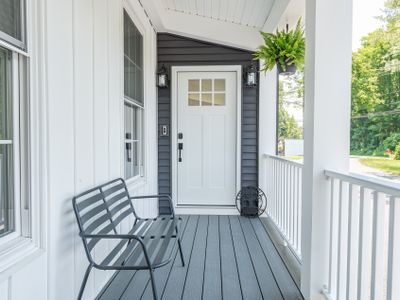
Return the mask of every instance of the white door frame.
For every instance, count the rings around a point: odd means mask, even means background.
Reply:
[[[241,127],[242,105],[242,65],[211,65],[209,66],[173,66],[171,69],[171,112],[171,145],[172,163],[171,167],[172,175],[171,179],[173,204],[178,214],[192,214],[190,213],[199,214],[232,214],[237,213],[236,207],[216,206],[190,206],[180,207],[177,203],[178,180],[177,155],[177,134],[178,126],[177,122],[178,112],[177,100],[178,92],[178,72],[236,72],[237,86],[236,95],[237,93],[236,140],[236,187],[235,185],[236,194],[239,190],[241,185]]]

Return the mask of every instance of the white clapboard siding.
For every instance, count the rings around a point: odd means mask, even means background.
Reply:
[[[45,54],[41,66],[44,70],[42,76],[47,79],[43,83],[46,96],[41,99],[46,108],[42,119],[46,120],[47,140],[48,203],[45,204],[47,213],[47,241],[44,254],[26,264],[7,277],[0,279],[0,299],[11,300],[28,299],[75,299],[88,263],[79,237],[71,200],[74,195],[94,186],[115,178],[123,176],[123,71],[123,8],[127,9],[133,20],[144,34],[145,103],[145,178],[139,182],[129,182],[129,189],[132,195],[157,194],[156,85],[155,81],[156,65],[156,34],[138,0],[79,0],[45,1],[38,0],[38,5],[43,13],[41,21],[45,28],[42,41]],[[83,298],[92,300],[113,273],[96,271],[91,274]],[[140,216],[148,217],[153,216],[157,213],[157,201],[139,200],[135,205]],[[111,248],[113,242],[106,242],[96,249],[95,257],[100,260]],[[131,219],[125,226],[134,224]]]

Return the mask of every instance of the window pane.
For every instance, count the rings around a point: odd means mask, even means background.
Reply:
[[[11,140],[12,136],[12,114],[11,109],[12,107],[11,103],[10,90],[10,80],[11,76],[10,69],[11,65],[10,56],[10,52],[4,49],[0,48],[0,140]]]
[[[202,82],[202,89],[203,93],[204,91],[211,92],[212,90],[212,80],[210,79],[203,79]]]
[[[124,54],[125,58],[124,63],[125,76],[124,81],[124,85],[125,96],[141,104],[143,104],[144,99],[143,92],[143,37],[132,21],[128,14],[124,11]]]
[[[135,99],[143,99],[143,81],[142,74],[143,74],[142,70],[136,67],[135,70]],[[140,100],[141,103],[144,101]]]
[[[199,92],[200,89],[199,84],[199,80],[189,80],[189,91],[192,92]]]
[[[200,93],[189,93],[188,100],[188,105],[191,106],[198,106],[200,105],[199,94]]]
[[[11,67],[10,57],[8,51],[0,48],[0,139],[3,143],[0,146],[0,236],[13,230],[13,219],[14,214],[12,209],[13,197],[13,164],[12,153],[13,149],[12,140],[12,119],[10,87],[11,73],[10,71]]]
[[[202,106],[211,106],[212,104],[212,94],[210,93],[203,93],[202,96]]]
[[[22,18],[23,20],[22,12],[22,8],[23,0],[0,0],[0,31],[22,42]]]
[[[12,155],[12,145],[0,145],[0,236],[13,230],[13,218],[14,214],[12,205],[13,201],[13,193],[12,189],[13,185],[12,162],[13,164]]]
[[[125,139],[128,140],[138,140],[139,138],[139,132],[140,126],[139,122],[140,118],[139,119],[140,108],[137,107],[133,105],[127,103],[126,105],[125,103]]]
[[[217,106],[224,106],[225,104],[225,93],[215,93],[214,96],[214,105]]]
[[[221,92],[225,91],[225,79],[215,79],[214,82],[214,91]]]
[[[129,143],[125,143],[125,148],[126,146],[125,153],[125,178],[131,178],[139,175],[140,174],[139,153],[138,151],[139,147],[138,148],[139,143],[137,142],[131,142]]]
[[[140,170],[143,163],[141,156],[142,139],[141,135],[142,125],[142,115],[143,109],[139,107],[132,104],[125,102],[125,114],[124,118],[125,124],[125,163],[125,178],[128,179],[140,175]]]

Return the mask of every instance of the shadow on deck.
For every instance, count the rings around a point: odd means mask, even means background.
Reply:
[[[230,300],[241,299],[268,299],[272,300],[287,299],[303,299],[299,290],[274,246],[262,223],[258,218],[252,219],[236,216],[203,216],[192,215],[182,216],[183,220],[181,226],[183,251],[187,266],[182,267],[179,257],[175,254],[175,258],[172,263],[155,270],[155,279],[159,298],[167,300],[186,299],[226,299]],[[98,295],[97,300],[134,299],[152,299],[152,295],[148,271],[121,271],[109,281],[109,287]]]

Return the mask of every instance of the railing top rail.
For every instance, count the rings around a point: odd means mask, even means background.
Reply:
[[[351,173],[347,174],[329,170],[325,170],[325,175],[330,178],[334,178],[338,179],[373,190],[396,197],[400,197],[400,184],[388,182],[374,178]]]
[[[287,163],[295,166],[301,168],[303,167],[303,165],[302,163],[291,160],[288,159],[280,156],[272,155],[268,154],[264,154],[263,156],[264,158],[268,158],[281,161],[285,163]]]

